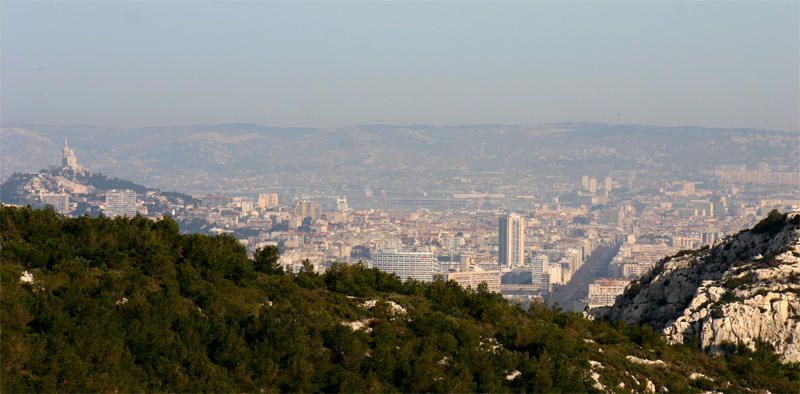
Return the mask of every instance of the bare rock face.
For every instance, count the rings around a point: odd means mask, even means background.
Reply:
[[[683,252],[662,261],[651,271],[629,285],[613,307],[601,312],[608,319],[647,324],[661,330],[671,343],[681,343],[692,337],[698,338],[702,347],[711,352],[721,351],[728,344],[741,344],[753,349],[761,342],[771,345],[785,362],[800,362],[800,212],[785,214],[774,212],[753,228],[730,237],[711,248]]]

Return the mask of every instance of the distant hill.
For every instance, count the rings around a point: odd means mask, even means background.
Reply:
[[[730,237],[713,247],[694,251],[685,251],[659,262],[652,271],[631,283],[613,307],[606,312],[606,318],[636,324],[647,324],[664,332],[669,340],[676,343],[693,342],[704,349],[714,352],[723,351],[732,344],[739,344],[754,349],[761,343],[767,343],[787,362],[800,362],[800,212],[784,214],[774,211],[753,228]]]
[[[153,221],[142,218],[63,218],[52,211],[0,207],[0,328],[0,383],[3,392],[277,392],[399,392],[556,392],[619,391],[650,392],[749,391],[794,392],[800,383],[800,364],[783,364],[767,347],[734,349],[723,356],[710,357],[689,345],[667,345],[658,334],[646,326],[602,323],[540,305],[527,312],[484,289],[464,290],[453,282],[403,283],[397,277],[359,266],[336,265],[322,276],[306,270],[295,275],[281,272],[276,248],[261,250],[251,260],[236,239],[225,236],[180,235],[176,224],[169,219]]]
[[[37,196],[32,194],[27,189],[33,181],[43,186],[61,187],[59,180],[69,182],[70,187],[83,189],[89,194],[115,189],[130,189],[141,195],[150,192],[158,192],[172,202],[183,204],[192,204],[197,202],[192,196],[178,192],[161,192],[157,189],[148,187],[129,181],[113,177],[109,177],[101,173],[86,172],[82,173],[65,172],[57,168],[51,168],[34,173],[14,173],[0,184],[0,202],[15,204],[31,204],[35,205],[39,203]],[[73,189],[66,192],[76,193]],[[49,190],[54,193],[58,190]]]
[[[115,129],[83,125],[63,126],[18,124],[5,126],[0,132],[0,145],[16,147],[3,151],[0,179],[18,171],[30,172],[60,161],[61,141],[67,135],[82,164],[95,170],[161,188],[170,187],[198,194],[230,181],[230,174],[237,174],[238,178],[263,181],[282,179],[288,184],[300,174],[308,173],[320,178],[392,176],[462,175],[485,171],[529,171],[534,167],[539,173],[582,174],[592,171],[659,168],[684,172],[711,165],[768,162],[774,164],[795,164],[790,160],[800,147],[795,133],[742,129],[710,129],[690,127],[664,127],[586,123],[563,123],[542,125],[473,125],[451,126],[411,125],[365,125],[331,128],[284,128],[247,124],[200,125],[161,128]]]

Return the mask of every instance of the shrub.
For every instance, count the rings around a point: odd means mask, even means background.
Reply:
[[[746,275],[739,277],[730,278],[724,282],[723,287],[729,290],[732,290],[744,286],[742,285],[747,285],[751,284],[755,282],[756,276],[752,273],[747,273]]]
[[[624,293],[624,297],[632,299],[637,295],[638,295],[641,290],[641,286],[638,280],[634,280],[629,284]]]
[[[751,232],[755,234],[762,234],[767,233],[770,235],[775,235],[783,228],[786,223],[786,219],[787,215],[779,212],[779,211],[775,209],[770,211],[766,218],[762,220],[752,228]]]
[[[695,255],[696,253],[696,251],[686,249],[688,250],[682,250],[676,253],[673,257],[673,258],[677,258],[682,257],[688,255]]]
[[[741,297],[737,296],[734,291],[729,289],[720,297],[719,303],[722,304],[726,304],[741,301]]]

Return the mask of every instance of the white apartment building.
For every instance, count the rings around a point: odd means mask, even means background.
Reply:
[[[467,288],[477,289],[481,283],[485,283],[487,286],[489,291],[492,292],[500,293],[501,289],[501,270],[482,270],[476,267],[476,269],[472,271],[453,272],[447,273],[447,280],[452,280],[456,282],[462,287]]]
[[[596,279],[589,285],[588,298],[587,303],[589,308],[593,308],[613,305],[617,296],[622,294],[629,281],[617,279]]]
[[[136,193],[132,190],[125,189],[123,190],[118,190],[114,189],[106,192],[106,200],[105,215],[112,218],[120,216],[135,217],[137,213],[136,204]]]
[[[434,275],[439,272],[438,265],[438,261],[432,253],[424,252],[407,252],[392,250],[383,250],[376,253],[372,256],[372,267],[388,273],[394,273],[403,280],[414,279],[420,281],[432,281]]]

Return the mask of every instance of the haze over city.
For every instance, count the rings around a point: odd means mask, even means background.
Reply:
[[[659,125],[798,130],[798,2],[557,2],[461,3],[407,2],[382,3],[178,2],[4,2],[2,6],[2,121],[55,124],[90,124],[109,127],[169,126],[247,122],[271,126],[328,127],[358,124],[531,124],[588,121]]]

